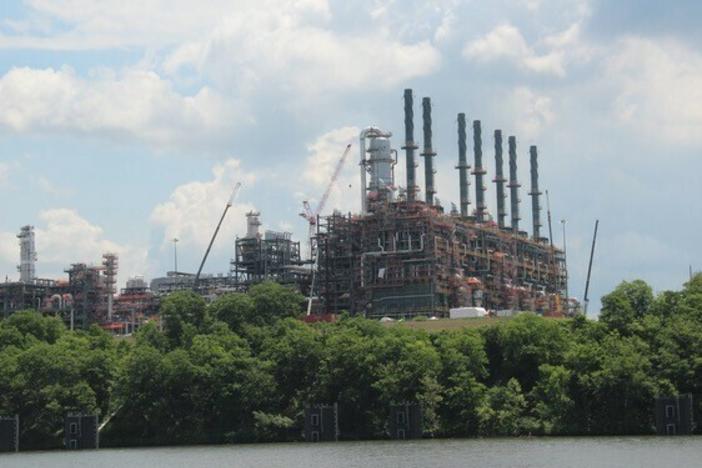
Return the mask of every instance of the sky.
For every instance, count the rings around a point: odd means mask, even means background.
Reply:
[[[488,179],[494,178],[493,129],[517,137],[523,225],[530,232],[528,145],[539,146],[540,188],[549,190],[555,243],[562,246],[565,219],[571,295],[582,299],[594,221],[601,220],[591,282],[591,315],[597,315],[600,298],[623,280],[644,279],[657,291],[681,288],[689,269],[702,270],[700,194],[702,179],[702,34],[698,25],[702,4],[696,1],[512,0],[478,1],[438,0],[209,0],[143,0],[139,2],[71,0],[7,0],[0,9],[0,275],[17,280],[19,228],[28,224],[35,226],[39,277],[58,278],[71,263],[97,264],[105,251],[120,255],[120,284],[136,274],[151,279],[173,269],[173,238],[178,238],[179,271],[195,271],[235,182],[244,184],[223,226],[204,271],[227,273],[236,236],[245,233],[245,212],[259,210],[264,229],[291,231],[303,243],[307,227],[300,215],[303,200],[318,202],[347,143],[356,143],[359,130],[371,124],[393,132],[393,147],[403,146],[403,88],[414,89],[416,139],[421,145],[421,97],[432,97],[437,196],[447,208],[458,199],[456,113],[465,112],[469,120],[481,120]],[[360,210],[358,155],[355,151],[344,167],[323,213]],[[397,186],[405,182],[402,151],[396,171]],[[494,183],[486,192],[490,212],[495,213]]]

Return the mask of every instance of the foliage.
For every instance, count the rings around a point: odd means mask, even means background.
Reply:
[[[190,292],[174,293],[162,302],[163,331],[153,322],[141,328],[132,342],[116,342],[100,329],[68,332],[60,321],[28,310],[0,322],[0,414],[20,414],[22,447],[48,448],[60,445],[63,416],[70,411],[96,412],[102,419],[113,416],[100,438],[103,445],[177,444],[299,440],[306,403],[339,403],[342,438],[386,438],[390,405],[417,401],[423,408],[425,434],[437,436],[513,436],[533,434],[650,434],[653,429],[653,406],[656,395],[692,392],[696,396],[698,421],[702,394],[702,275],[697,275],[679,291],[667,291],[654,296],[650,287],[640,280],[624,282],[603,298],[601,321],[584,319],[548,320],[528,313],[481,327],[434,332],[394,326],[345,315],[335,323],[307,324],[299,320],[304,302],[299,293],[272,283],[260,284],[247,293],[227,294],[208,304]]]

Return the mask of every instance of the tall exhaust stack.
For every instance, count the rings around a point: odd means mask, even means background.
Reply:
[[[495,151],[495,161],[496,165],[495,178],[493,181],[496,185],[497,191],[497,215],[499,228],[505,228],[505,223],[506,212],[505,209],[505,191],[504,186],[507,181],[504,177],[503,172],[503,167],[502,134],[501,130],[498,129],[494,131]]]
[[[484,197],[484,193],[486,189],[483,182],[483,177],[486,173],[482,165],[482,150],[481,127],[481,122],[476,119],[473,123],[474,157],[474,169],[472,173],[475,177],[476,181],[476,219],[479,223],[484,221],[486,208]]]
[[[531,184],[531,190],[529,194],[532,198],[532,209],[533,231],[533,238],[538,241],[540,237],[541,220],[540,215],[541,208],[540,205],[540,196],[542,192],[539,191],[538,184],[538,173],[537,150],[536,146],[532,145],[530,148],[530,162]]]
[[[509,165],[510,178],[508,186],[510,189],[511,217],[511,227],[515,234],[519,232],[519,223],[520,219],[519,212],[519,201],[518,189],[521,185],[517,182],[517,165],[516,138],[513,136],[509,136],[508,139]]]
[[[413,102],[412,89],[404,89],[404,96],[405,130],[405,146],[401,147],[406,151],[407,200],[411,202],[415,201],[417,189],[415,171],[416,166],[415,161],[415,150],[418,148],[414,141]]]
[[[434,177],[433,162],[432,158],[436,156],[436,154],[432,148],[432,133],[431,126],[432,122],[431,117],[431,101],[429,97],[424,97],[422,100],[423,112],[423,124],[424,146],[424,150],[421,156],[425,158],[425,199],[427,204],[433,205],[435,192],[434,187]]]
[[[469,196],[470,180],[468,176],[468,170],[472,167],[467,164],[467,159],[466,155],[467,151],[466,138],[466,122],[464,113],[458,113],[458,144],[459,154],[458,165],[455,167],[459,170],[460,198],[460,209],[461,215],[465,217],[469,215],[469,209],[470,201]]]

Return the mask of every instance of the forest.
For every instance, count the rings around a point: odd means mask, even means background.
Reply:
[[[494,325],[431,333],[344,315],[336,323],[303,323],[304,297],[275,283],[262,283],[247,292],[224,295],[209,304],[193,292],[175,292],[161,302],[162,331],[153,323],[142,327],[132,339],[116,339],[96,327],[71,333],[59,319],[30,311],[17,312],[0,323],[0,415],[20,415],[22,450],[61,447],[64,414],[73,411],[96,413],[107,423],[101,433],[101,446],[167,445],[301,440],[304,404],[339,402],[341,439],[386,438],[388,408],[392,403],[410,401],[422,404],[426,437],[482,437],[499,436],[653,434],[655,396],[692,392],[699,421],[702,386],[702,274],[697,274],[679,291],[654,292],[643,280],[623,282],[603,298],[599,320],[578,318],[553,320],[526,313]]]

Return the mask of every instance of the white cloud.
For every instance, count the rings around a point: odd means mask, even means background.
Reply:
[[[70,189],[57,185],[44,176],[38,176],[36,180],[39,187],[43,191],[48,194],[56,197],[60,197],[68,195],[72,193]]]
[[[353,35],[339,33],[286,10],[258,8],[243,15],[225,17],[204,40],[186,42],[164,60],[164,71],[173,74],[190,69],[221,82],[238,85],[241,91],[252,91],[264,86],[275,86],[307,94],[340,89],[358,89],[369,85],[386,88],[411,78],[428,74],[437,69],[440,63],[440,54],[427,40],[409,44],[398,41],[386,30],[378,29]]]
[[[119,255],[118,285],[124,284],[127,278],[144,272],[146,265],[146,250],[138,247],[117,243],[106,238],[103,229],[80,216],[76,210],[65,208],[44,210],[38,214],[40,222],[35,229],[36,246],[38,258],[36,270],[39,277],[65,277],[63,270],[74,263],[100,264],[104,253],[113,252]],[[0,259],[8,263],[17,264],[19,257],[19,245],[15,233],[0,232]]]
[[[533,46],[529,45],[518,28],[510,24],[503,24],[496,27],[484,36],[467,43],[463,50],[463,54],[466,59],[481,63],[490,63],[502,61],[510,62],[519,68],[535,73],[550,75],[562,78],[566,76],[566,66],[575,61],[582,63],[589,61],[593,53],[593,49],[580,40],[581,26],[577,21],[561,32],[542,37]]]
[[[536,53],[534,49],[528,45],[518,28],[509,24],[503,24],[498,26],[484,36],[468,43],[464,46],[463,54],[467,59],[485,63],[504,60],[513,62],[518,66],[533,72],[551,74],[560,77],[565,75],[562,52],[554,51],[540,55]]]
[[[556,116],[551,98],[547,96],[539,94],[527,87],[518,87],[511,94],[507,102],[507,114],[513,116],[513,126],[520,137],[528,141],[532,140],[539,136],[545,129],[554,123]]]
[[[702,108],[699,104],[702,100],[702,54],[674,40],[651,40],[640,38],[628,38],[618,43],[613,54],[606,62],[605,70],[608,83],[613,83],[617,88],[617,96],[614,102],[614,114],[619,123],[634,129],[644,136],[675,144],[692,145],[702,145]]]
[[[162,79],[154,72],[134,69],[125,71],[117,75],[106,73],[86,79],[80,78],[70,67],[39,69],[23,67],[12,69],[0,78],[0,100],[3,104],[3,111],[0,115],[0,126],[16,132],[48,131],[71,132],[83,134],[97,134],[114,138],[132,137],[157,145],[178,145],[211,137],[232,125],[233,113],[228,110],[219,95],[205,86],[192,96],[184,96],[177,93],[168,82]]]
[[[324,192],[329,185],[336,166],[348,144],[352,143],[352,147],[338,178],[333,185],[327,202],[321,214],[329,214],[336,209],[342,212],[360,212],[360,171],[358,163],[360,159],[358,140],[360,129],[356,127],[342,127],[323,134],[307,147],[309,153],[306,159],[297,194],[298,198],[309,201],[315,211]]]
[[[179,238],[179,246],[191,246],[204,249],[209,242],[213,231],[237,181],[242,183],[239,198],[251,192],[256,180],[255,175],[242,169],[238,160],[230,159],[213,167],[211,180],[190,182],[176,187],[170,195],[169,200],[156,206],[151,213],[151,223],[162,228],[164,232],[160,248],[168,248],[173,238]],[[232,239],[237,235],[242,236],[246,230],[245,213],[255,209],[253,205],[236,201],[228,212],[219,234],[219,239]],[[231,241],[218,243],[230,251]]]

